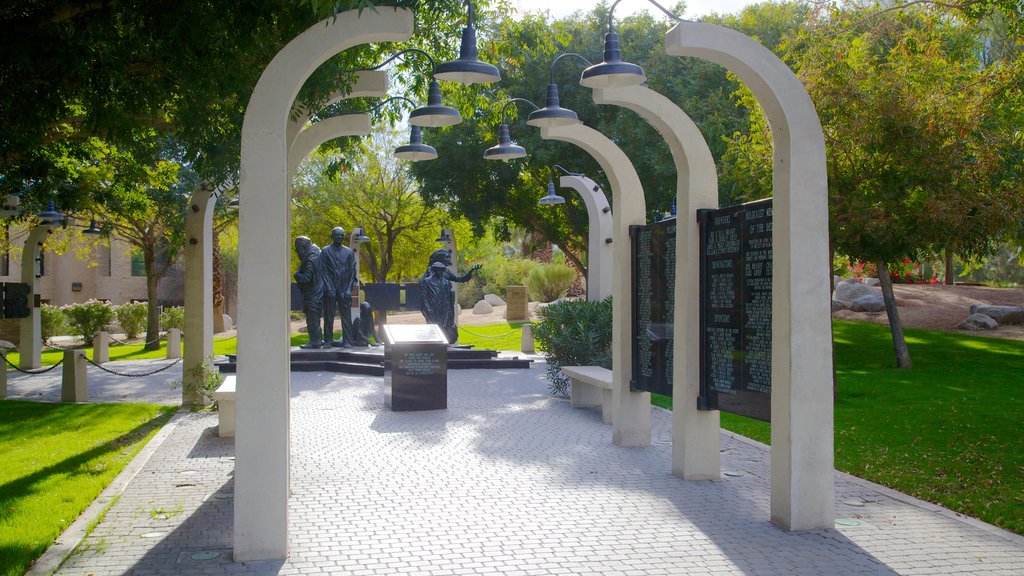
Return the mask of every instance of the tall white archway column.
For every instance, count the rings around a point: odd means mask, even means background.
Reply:
[[[314,70],[331,56],[359,44],[408,40],[413,32],[413,18],[410,10],[380,6],[373,10],[345,12],[314,25],[285,46],[273,59],[260,78],[249,101],[242,130],[240,201],[238,381],[236,413],[236,449],[234,519],[234,556],[237,561],[286,558],[288,547],[289,428],[290,385],[288,325],[290,227],[289,212],[289,113],[300,88]]]
[[[812,102],[799,80],[787,66],[768,49],[743,34],[722,27],[691,22],[680,22],[666,34],[666,52],[671,55],[696,57],[715,62],[736,74],[752,90],[769,122],[773,140],[773,239],[771,521],[789,530],[813,530],[834,527],[832,354],[830,328],[829,276],[826,160],[822,129]]]
[[[577,145],[597,160],[608,177],[612,192],[614,269],[619,272],[613,275],[612,289],[613,299],[613,444],[620,446],[649,446],[651,441],[651,413],[650,394],[646,392],[631,392],[629,385],[632,368],[631,344],[632,338],[632,282],[629,225],[646,224],[646,202],[639,178],[630,160],[612,141],[598,131],[581,124],[567,126],[541,128],[541,138],[567,142]]]
[[[700,291],[699,286],[700,254],[699,231],[695,216],[698,209],[718,207],[718,184],[714,159],[704,137],[690,117],[669,99],[645,86],[594,90],[595,103],[622,106],[639,114],[662,135],[669,147],[677,170],[677,215],[675,289],[674,297],[672,470],[674,475],[689,480],[716,479],[720,477],[720,420],[718,411],[697,411],[700,380]]]
[[[187,209],[185,221],[187,241],[184,248],[185,268],[184,325],[185,337],[184,341],[182,375],[182,406],[206,404],[205,397],[198,391],[202,383],[202,366],[213,353],[213,296],[212,273],[213,216],[216,199],[212,189],[202,184],[194,192]]]
[[[56,225],[40,224],[31,229],[24,244],[22,255],[21,274],[21,282],[31,287],[28,304],[30,315],[20,321],[19,367],[23,370],[41,368],[42,334],[41,336],[41,312],[40,307],[36,305],[36,299],[41,295],[40,283],[36,273],[40,273],[39,257],[41,252],[40,248],[42,243]]]
[[[607,241],[613,238],[613,216],[604,193],[594,181],[584,175],[562,175],[559,182],[561,187],[574,189],[582,198],[587,209],[589,226],[588,235],[588,253],[587,300],[592,301],[600,301],[612,295],[613,245]]]

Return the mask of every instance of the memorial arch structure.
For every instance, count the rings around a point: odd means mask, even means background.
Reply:
[[[288,522],[290,415],[290,386],[288,324],[290,223],[289,218],[289,154],[296,128],[289,129],[289,114],[299,90],[314,70],[331,56],[360,44],[406,41],[412,37],[414,24],[411,10],[379,6],[374,10],[344,12],[309,28],[280,50],[260,77],[247,108],[242,131],[240,188],[238,385],[236,409],[234,531],[234,557],[236,561],[286,558],[288,549]]]

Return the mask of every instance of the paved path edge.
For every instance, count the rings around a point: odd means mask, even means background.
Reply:
[[[51,576],[88,534],[90,527],[124,491],[128,485],[149,461],[152,456],[173,432],[179,421],[189,413],[189,409],[182,407],[171,418],[150,440],[87,508],[57,538],[54,542],[29,568],[24,576]]]

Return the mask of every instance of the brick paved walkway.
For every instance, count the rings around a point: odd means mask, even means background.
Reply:
[[[216,415],[180,413],[175,428],[91,535],[58,572],[66,575],[149,574],[695,574],[771,575],[776,574],[1024,574],[1024,539],[845,475],[837,474],[837,517],[858,522],[829,531],[792,534],[768,523],[768,462],[765,447],[722,435],[723,469],[735,475],[718,482],[684,482],[670,475],[670,413],[654,410],[654,446],[621,450],[610,443],[611,430],[595,411],[571,409],[566,401],[547,396],[541,364],[528,371],[450,371],[448,411],[424,413],[391,413],[383,406],[383,379],[319,373],[292,374],[292,446],[291,554],[286,562],[231,563],[233,441],[216,438]]]

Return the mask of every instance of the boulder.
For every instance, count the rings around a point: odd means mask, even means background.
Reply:
[[[880,292],[872,287],[857,282],[851,283],[844,281],[837,286],[835,292],[835,298],[848,304],[861,297],[875,295],[880,296]]]
[[[958,325],[958,329],[964,330],[975,331],[990,330],[994,329],[999,325],[997,321],[991,317],[980,313],[972,313],[968,318]]]
[[[500,297],[495,294],[484,294],[484,300],[492,306],[505,306],[506,302]]]
[[[850,309],[856,312],[880,312],[885,310],[885,305],[883,297],[880,293],[873,293],[858,297],[850,303]]]
[[[473,314],[481,315],[485,314],[489,314],[493,313],[493,306],[485,300],[481,300],[476,303],[473,309]]]
[[[838,283],[843,284],[860,284],[860,282],[857,278],[851,277],[843,279]]]
[[[234,328],[234,324],[232,318],[227,314],[223,314],[223,323],[225,331],[230,330]]]
[[[881,281],[877,278],[865,278],[862,283],[865,285],[874,287],[875,286],[879,286]]]
[[[840,300],[834,299],[833,298],[831,306],[831,311],[834,312],[845,310],[847,307],[845,303]]]
[[[4,340],[0,340],[0,352],[4,353],[8,353],[12,352],[17,351],[17,346],[11,342]]]
[[[1024,324],[1024,308],[1017,306],[992,306],[980,304],[971,305],[971,315],[981,314],[989,317],[999,323],[1004,325],[1017,324]]]

